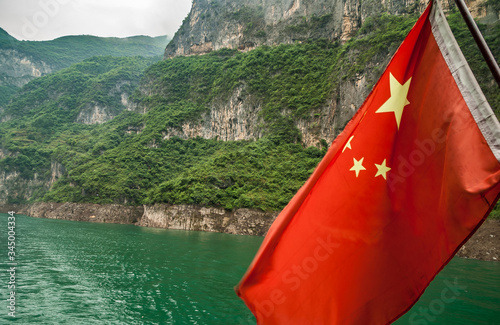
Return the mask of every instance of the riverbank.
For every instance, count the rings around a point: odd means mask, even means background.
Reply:
[[[133,224],[139,226],[180,230],[215,232],[243,235],[249,235],[264,236],[279,212],[264,212],[259,210],[241,209],[230,211],[221,208],[180,205],[157,204],[150,206],[137,206],[137,207],[114,204],[105,205],[85,203],[60,203],[38,202],[30,205],[10,205],[0,206],[0,212],[13,211],[33,217],[40,218],[57,219],[104,223]]]
[[[456,256],[466,258],[490,261],[500,261],[500,219],[488,219],[483,224],[469,240],[462,247],[459,251]]]
[[[29,205],[0,205],[0,212],[13,211],[33,217],[42,218],[105,223],[132,224],[139,226],[182,230],[216,232],[234,234],[264,236],[279,212],[264,212],[259,210],[243,209],[238,209],[231,211],[219,208],[184,205],[175,206],[164,204],[158,204],[151,206],[142,206],[134,207],[115,204],[105,205],[82,203],[58,203],[39,202]],[[500,220],[496,219],[487,220],[461,249],[457,254],[458,257],[490,261],[500,261]]]

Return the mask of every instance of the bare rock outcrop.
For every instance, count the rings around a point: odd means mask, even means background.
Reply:
[[[352,38],[367,18],[384,12],[399,15],[417,12],[422,13],[426,6],[428,0],[374,0],[368,1],[352,0],[193,0],[191,11],[174,37],[165,50],[165,58],[183,55],[191,55],[204,54],[224,48],[237,49],[244,51],[250,50],[261,45],[271,45],[291,43],[311,39],[324,39],[345,42]],[[498,11],[485,0],[472,0],[467,2],[474,17],[488,21],[498,19]],[[446,11],[454,6],[453,0],[441,0],[442,7]]]
[[[32,58],[14,49],[2,48],[0,51],[0,85],[13,85],[19,87],[21,87],[30,81],[38,77],[49,74],[56,69],[45,62],[38,60]]]
[[[200,207],[185,205],[177,205],[157,204],[153,206],[144,206],[144,213],[138,225],[143,226],[169,229],[217,232],[246,235],[264,235],[267,231],[278,214],[277,212],[264,212],[256,210],[244,209],[238,209],[231,211],[219,208],[207,207]]]
[[[42,218],[68,220],[106,223],[129,224],[133,224],[138,223],[143,213],[143,207],[127,206],[115,204],[104,205],[85,203],[61,203],[37,202],[27,207],[26,214],[33,217]]]

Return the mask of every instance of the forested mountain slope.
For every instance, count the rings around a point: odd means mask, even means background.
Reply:
[[[390,58],[417,19],[417,14],[395,15],[381,13],[365,20],[354,37],[344,43],[326,40],[312,40],[274,46],[260,46],[248,52],[225,49],[198,56],[180,56],[151,64],[146,58],[93,58],[27,84],[5,109],[0,126],[1,145],[0,158],[0,201],[12,203],[24,203],[39,200],[54,202],[122,203],[135,205],[161,203],[215,206],[230,209],[243,207],[274,211],[282,209],[308,177],[332,141],[362,102],[382,72]],[[449,20],[455,34],[497,116],[500,110],[500,94],[458,13],[451,13]],[[101,124],[85,124],[88,119],[79,117],[90,107],[104,107],[117,116]],[[500,58],[500,24],[481,26],[495,55]]]
[[[168,41],[166,36],[155,37],[137,36],[126,38],[105,38],[85,35],[75,36],[67,36],[48,41],[19,41],[0,28],[0,108],[4,107],[8,102],[10,98],[19,88],[35,78],[52,73],[88,58],[95,56],[142,56],[149,57],[161,55]]]

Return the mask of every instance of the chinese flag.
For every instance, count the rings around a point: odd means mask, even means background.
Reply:
[[[254,260],[236,289],[260,324],[388,324],[410,309],[436,275],[482,223],[498,200],[500,189],[500,126],[472,74],[452,35],[442,11],[436,3],[431,3],[402,44],[367,99],[333,144],[310,178],[275,220]]]

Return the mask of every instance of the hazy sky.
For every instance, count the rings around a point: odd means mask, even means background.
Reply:
[[[122,37],[140,35],[158,36],[163,35],[173,36],[191,9],[191,0],[0,0],[0,27],[19,40],[48,40],[67,35],[79,35],[83,34],[108,37]]]

